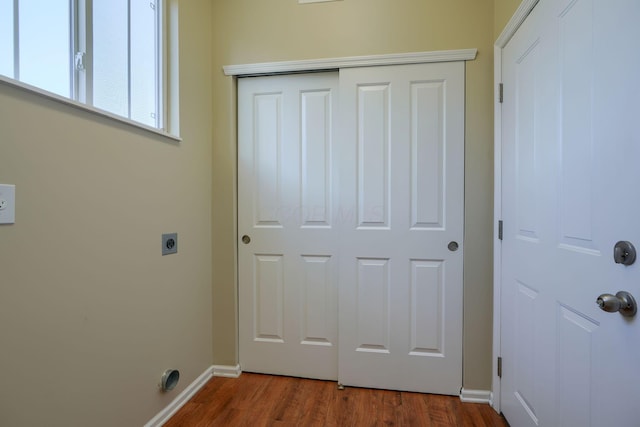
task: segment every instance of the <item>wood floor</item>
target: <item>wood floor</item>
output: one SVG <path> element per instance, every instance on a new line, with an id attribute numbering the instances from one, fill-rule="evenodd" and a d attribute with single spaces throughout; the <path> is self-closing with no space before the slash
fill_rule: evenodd
<path id="1" fill-rule="evenodd" d="M 441 427 L 456 426 L 497 427 L 508 426 L 505 420 L 486 404 L 461 403 L 458 397 L 380 390 L 353 388 L 337 389 L 337 384 L 333 382 L 244 373 L 237 379 L 214 377 L 166 423 L 164 427 L 237 426 L 425 426 Z"/>

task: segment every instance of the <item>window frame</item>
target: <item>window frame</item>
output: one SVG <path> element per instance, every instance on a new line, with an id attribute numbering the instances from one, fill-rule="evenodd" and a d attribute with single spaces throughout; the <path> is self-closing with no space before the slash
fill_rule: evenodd
<path id="1" fill-rule="evenodd" d="M 168 16 L 170 4 L 175 0 L 154 0 L 149 3 L 155 5 L 155 51 L 156 63 L 154 68 L 156 81 L 155 90 L 156 103 L 155 110 L 155 127 L 132 119 L 131 98 L 131 51 L 128 49 L 127 87 L 128 116 L 123 116 L 93 106 L 93 71 L 92 56 L 89 48 L 92 44 L 92 0 L 69 0 L 70 27 L 69 36 L 70 61 L 68 69 L 70 88 L 69 97 L 61 95 L 19 80 L 20 74 L 19 65 L 19 19 L 18 0 L 13 0 L 13 35 L 13 74 L 14 78 L 0 74 L 0 84 L 6 84 L 64 104 L 127 124 L 179 142 L 182 138 L 178 137 L 177 108 L 170 108 L 169 103 L 178 92 L 177 83 L 177 64 L 170 65 L 170 53 L 168 47 L 177 47 L 175 40 L 177 34 L 170 34 L 169 23 L 174 21 Z M 84 69 L 80 71 L 76 65 L 76 55 L 80 52 L 84 53 L 83 63 Z M 130 23 L 131 16 L 129 12 L 127 27 L 129 48 L 131 46 Z M 168 80 L 169 70 L 172 75 L 172 82 Z M 131 0 L 126 2 L 130 6 Z"/>

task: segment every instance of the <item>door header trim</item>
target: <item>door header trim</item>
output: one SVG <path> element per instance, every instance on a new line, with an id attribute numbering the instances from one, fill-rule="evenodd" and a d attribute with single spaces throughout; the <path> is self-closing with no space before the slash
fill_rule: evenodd
<path id="1" fill-rule="evenodd" d="M 523 0 L 495 42 L 495 46 L 499 48 L 504 48 L 509 41 L 510 40 L 539 1 L 540 0 Z"/>
<path id="2" fill-rule="evenodd" d="M 421 63 L 462 61 L 475 60 L 477 53 L 477 48 L 469 49 L 435 51 L 363 56 L 306 60 L 260 63 L 222 66 L 226 76 L 248 76 L 317 71 L 373 66 L 414 64 Z"/>

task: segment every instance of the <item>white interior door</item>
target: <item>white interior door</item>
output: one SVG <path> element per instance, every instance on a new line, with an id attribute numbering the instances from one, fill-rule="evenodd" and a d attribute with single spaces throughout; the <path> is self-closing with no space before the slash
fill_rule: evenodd
<path id="1" fill-rule="evenodd" d="M 334 141 L 333 137 L 337 97 L 337 72 L 304 75 L 245 78 L 238 80 L 239 134 L 238 163 L 239 297 L 239 347 L 242 370 L 247 371 L 325 379 L 337 379 L 337 258 L 338 239 L 334 222 L 336 179 L 333 164 Z"/>
<path id="2" fill-rule="evenodd" d="M 464 165 L 464 62 L 340 70 L 341 141 L 340 146 L 340 227 L 341 231 L 340 286 L 339 381 L 346 385 L 458 395 L 462 384 L 462 300 Z"/>
<path id="3" fill-rule="evenodd" d="M 633 0 L 541 0 L 503 51 L 504 98 L 502 140 L 503 206 L 501 354 L 503 361 L 500 407 L 512 426 L 638 426 L 640 418 L 640 324 L 637 319 L 599 310 L 595 299 L 601 294 L 624 290 L 640 297 L 640 271 L 638 265 L 626 266 L 613 262 L 614 244 L 623 239 L 640 245 L 640 228 L 635 221 L 640 217 L 640 202 L 635 185 L 640 182 L 640 135 L 636 129 L 640 111 L 640 50 L 636 47 L 640 36 L 640 2 Z"/>

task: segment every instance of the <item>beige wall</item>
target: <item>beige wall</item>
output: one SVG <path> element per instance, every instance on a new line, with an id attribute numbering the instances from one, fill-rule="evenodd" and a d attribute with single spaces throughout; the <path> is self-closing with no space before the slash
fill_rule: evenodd
<path id="1" fill-rule="evenodd" d="M 479 48 L 477 60 L 467 63 L 466 84 L 466 186 L 464 336 L 464 386 L 473 389 L 490 389 L 491 379 L 492 306 L 492 145 L 493 27 L 494 13 L 492 0 L 347 0 L 327 3 L 298 5 L 295 0 L 235 0 L 214 2 L 213 49 L 214 116 L 213 176 L 213 235 L 214 363 L 219 364 L 235 364 L 238 360 L 236 337 L 237 329 L 235 263 L 235 180 L 236 170 L 235 83 L 231 77 L 225 77 L 222 72 L 223 65 L 274 61 L 450 49 Z"/>
<path id="2" fill-rule="evenodd" d="M 186 386 L 212 364 L 211 254 L 211 131 L 212 104 L 211 63 L 211 2 L 207 0 L 180 2 L 180 42 L 181 48 L 180 105 L 183 142 L 179 144 L 0 84 L 0 183 L 17 184 L 16 225 L 0 225 L 0 426 L 141 426 L 162 409 Z M 164 369 L 179 368 L 183 376 L 176 390 L 162 395 L 157 386 Z M 162 232 L 179 232 L 179 254 L 161 257 L 160 241 Z"/>
<path id="3" fill-rule="evenodd" d="M 522 0 L 494 0 L 494 42 L 496 38 L 497 39 L 508 22 L 511 18 L 518 7 L 521 4 Z"/>

